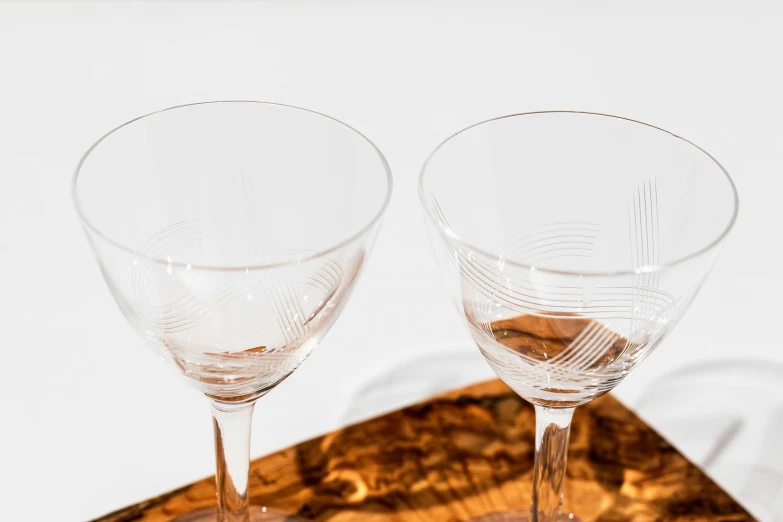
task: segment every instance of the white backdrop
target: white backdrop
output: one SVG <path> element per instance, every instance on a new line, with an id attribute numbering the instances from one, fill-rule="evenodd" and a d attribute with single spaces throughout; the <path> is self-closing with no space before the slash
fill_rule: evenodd
<path id="1" fill-rule="evenodd" d="M 416 2 L 410 1 L 288 2 L 183 2 L 0 3 L 0 321 L 4 322 L 0 387 L 0 495 L 3 520 L 82 521 L 213 473 L 211 422 L 206 401 L 163 367 L 126 326 L 102 281 L 72 209 L 69 192 L 72 170 L 84 150 L 108 129 L 135 116 L 171 105 L 209 99 L 254 99 L 296 104 L 338 117 L 368 135 L 385 152 L 395 175 L 396 189 L 378 244 L 340 321 L 302 368 L 257 405 L 252 441 L 254 457 L 338 427 L 346 421 L 392 409 L 426 392 L 491 376 L 443 296 L 422 224 L 415 188 L 417 171 L 430 150 L 450 133 L 473 122 L 507 113 L 546 109 L 578 109 L 622 115 L 661 126 L 696 142 L 718 158 L 735 179 L 741 198 L 739 221 L 709 282 L 677 330 L 616 392 L 631 406 L 672 391 L 656 381 L 673 371 L 715 361 L 760 361 L 772 374 L 764 401 L 739 406 L 740 429 L 733 430 L 734 461 L 783 471 L 783 440 L 773 428 L 783 425 L 783 394 L 774 386 L 776 364 L 783 364 L 780 337 L 783 140 L 782 10 L 772 2 L 604 2 Z M 649 409 L 648 419 L 697 460 L 709 449 L 666 418 L 667 404 Z M 451 379 L 419 389 L 407 382 L 428 376 L 457 353 L 471 362 Z M 696 398 L 727 389 L 735 380 L 731 376 L 711 387 L 684 387 L 681 398 Z M 389 372 L 422 355 L 431 361 L 388 376 Z M 359 391 L 375 384 L 388 391 L 371 400 Z M 722 427 L 704 422 L 709 436 L 720 439 Z M 705 414 L 721 400 L 705 400 Z"/>

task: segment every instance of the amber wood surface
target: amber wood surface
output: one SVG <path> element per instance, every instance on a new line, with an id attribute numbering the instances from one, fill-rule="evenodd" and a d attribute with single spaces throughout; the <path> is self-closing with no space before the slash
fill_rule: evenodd
<path id="1" fill-rule="evenodd" d="M 333 432 L 252 462 L 250 488 L 253 504 L 275 507 L 308 520 L 389 522 L 461 521 L 489 512 L 525 508 L 530 502 L 534 436 L 534 410 L 499 381 L 491 381 L 456 391 L 412 407 Z M 754 519 L 701 471 L 613 397 L 607 395 L 577 409 L 572 429 L 567 476 L 566 507 L 586 521 L 748 521 Z M 200 507 L 215 505 L 215 490 L 212 477 L 100 518 L 99 522 L 159 522 Z"/>

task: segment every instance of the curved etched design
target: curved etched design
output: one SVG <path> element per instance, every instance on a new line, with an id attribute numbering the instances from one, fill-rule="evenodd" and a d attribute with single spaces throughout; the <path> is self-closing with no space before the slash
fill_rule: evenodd
<path id="1" fill-rule="evenodd" d="M 519 256 L 519 252 L 531 252 L 530 244 L 547 241 L 549 259 L 574 256 L 589 257 L 594 243 L 598 237 L 598 225 L 583 223 L 556 223 L 524 231 L 496 247 L 498 254 L 495 259 L 489 260 L 471 251 L 461 249 L 449 243 L 445 244 L 448 259 L 457 267 L 464 282 L 482 298 L 498 303 L 508 310 L 523 314 L 544 314 L 572 312 L 596 319 L 609 319 L 626 316 L 629 305 L 640 300 L 641 287 L 639 283 L 630 285 L 596 286 L 590 300 L 590 306 L 583 306 L 585 291 L 582 286 L 546 284 L 531 271 L 514 269 L 506 266 L 506 259 L 531 265 L 541 261 L 539 252 L 530 257 Z M 660 310 L 670 306 L 673 301 L 672 296 L 653 287 L 643 286 L 644 303 L 652 309 Z M 445 229 L 452 229 L 433 197 L 433 207 Z"/>
<path id="2" fill-rule="evenodd" d="M 441 273 L 452 299 L 488 364 L 516 393 L 535 405 L 536 429 L 531 511 L 496 514 L 476 519 L 527 522 L 580 520 L 562 505 L 570 425 L 575 408 L 614 388 L 674 329 L 706 278 L 737 215 L 737 192 L 727 172 L 705 151 L 674 134 L 646 124 L 614 116 L 572 111 L 546 111 L 503 116 L 464 128 L 441 143 L 426 160 L 419 179 L 419 193 Z"/>
<path id="3" fill-rule="evenodd" d="M 175 517 L 182 522 L 200 520 L 250 521 L 285 518 L 262 507 L 251 508 L 247 485 L 252 411 L 255 401 L 286 378 L 316 347 L 338 317 L 379 230 L 393 184 L 388 163 L 374 144 L 354 129 L 333 118 L 305 109 L 263 102 L 219 101 L 173 107 L 134 119 L 105 134 L 82 156 L 73 179 L 72 194 L 76 209 L 109 290 L 131 326 L 164 361 L 210 399 L 215 438 L 217 510 L 209 507 Z"/>
<path id="4" fill-rule="evenodd" d="M 628 204 L 629 250 L 635 275 L 623 284 L 597 284 L 591 288 L 585 285 L 553 284 L 558 279 L 539 276 L 535 270 L 519 268 L 565 257 L 590 257 L 600 234 L 600 224 L 583 222 L 556 222 L 521 231 L 495 247 L 496 256 L 492 258 L 464 247 L 460 241 L 444 241 L 445 255 L 459 273 L 463 310 L 475 342 L 497 374 L 523 396 L 543 404 L 582 403 L 613 388 L 643 359 L 665 334 L 669 317 L 689 300 L 690 292 L 678 298 L 660 289 L 658 273 L 644 273 L 644 268 L 655 266 L 660 262 L 660 243 L 657 180 L 646 180 L 632 195 Z M 433 213 L 449 237 L 457 238 L 437 200 L 432 196 Z M 531 327 L 533 318 L 549 330 L 548 336 Z"/>
<path id="5" fill-rule="evenodd" d="M 312 273 L 299 274 L 292 276 L 289 270 L 275 279 L 268 276 L 245 279 L 223 286 L 213 283 L 199 286 L 198 291 L 204 298 L 187 292 L 178 298 L 156 303 L 151 293 L 159 288 L 156 269 L 147 265 L 135 263 L 131 268 L 131 294 L 133 298 L 135 311 L 140 318 L 152 324 L 162 333 L 177 333 L 193 328 L 202 319 L 234 300 L 241 298 L 253 298 L 262 293 L 266 297 L 276 313 L 276 318 L 282 334 L 290 342 L 305 336 L 308 325 L 338 289 L 343 277 L 341 266 L 333 260 L 327 260 Z M 200 251 L 203 232 L 197 219 L 174 224 L 152 235 L 144 244 L 142 253 L 151 256 L 164 257 L 175 252 L 178 247 L 190 254 L 196 254 Z M 306 315 L 296 289 L 306 284 L 320 294 L 320 306 Z M 161 297 L 159 293 L 155 296 L 160 301 Z M 298 251 L 290 254 L 302 253 Z"/>
<path id="6" fill-rule="evenodd" d="M 301 347 L 310 340 L 316 341 L 318 331 L 329 319 L 330 305 L 346 281 L 340 263 L 327 257 L 316 266 L 306 269 L 299 265 L 263 272 L 251 277 L 236 278 L 215 276 L 209 279 L 203 274 L 135 262 L 130 265 L 130 306 L 151 345 L 166 347 L 164 356 L 169 359 L 188 377 L 198 382 L 209 394 L 235 398 L 257 394 L 260 388 L 270 388 L 289 374 L 309 355 L 311 349 Z M 189 220 L 172 224 L 150 236 L 144 243 L 142 254 L 154 258 L 181 257 L 185 254 L 195 259 L 202 250 L 205 232 L 199 220 Z M 245 317 L 248 322 L 256 321 L 263 316 L 276 331 L 265 334 L 257 346 L 224 347 L 223 351 L 213 342 L 209 342 L 209 331 L 220 327 L 230 317 Z M 301 250 L 283 256 L 302 255 Z"/>

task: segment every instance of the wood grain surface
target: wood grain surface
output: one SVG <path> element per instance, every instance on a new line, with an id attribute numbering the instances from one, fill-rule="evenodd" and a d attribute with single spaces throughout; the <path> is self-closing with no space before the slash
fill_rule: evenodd
<path id="1" fill-rule="evenodd" d="M 500 381 L 488 381 L 320 437 L 253 461 L 250 473 L 251 504 L 278 508 L 307 520 L 388 522 L 463 521 L 483 513 L 529 508 L 534 450 L 534 410 Z M 566 510 L 576 513 L 584 521 L 747 521 L 754 520 L 740 505 L 642 421 L 609 394 L 577 409 L 572 427 L 566 486 Z M 100 518 L 96 522 L 161 522 L 193 509 L 215 505 L 215 489 L 212 477 Z"/>

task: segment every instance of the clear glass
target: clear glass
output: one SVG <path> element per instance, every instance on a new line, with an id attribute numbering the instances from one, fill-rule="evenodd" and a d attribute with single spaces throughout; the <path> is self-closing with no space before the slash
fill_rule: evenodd
<path id="1" fill-rule="evenodd" d="M 81 221 L 109 289 L 129 323 L 167 364 L 201 391 L 212 401 L 217 469 L 217 508 L 184 515 L 180 520 L 234 522 L 281 520 L 284 516 L 264 507 L 250 510 L 247 495 L 251 415 L 255 401 L 287 377 L 304 361 L 338 317 L 376 237 L 392 188 L 391 172 L 382 154 L 367 138 L 343 123 L 320 114 L 294 107 L 254 102 L 215 102 L 176 107 L 138 118 L 108 133 L 83 156 L 73 179 L 73 197 Z"/>
<path id="2" fill-rule="evenodd" d="M 490 367 L 517 393 L 536 407 L 537 427 L 532 510 L 486 516 L 484 520 L 573 520 L 578 514 L 566 513 L 562 505 L 569 428 L 573 409 L 611 390 L 659 344 L 681 318 L 706 278 L 737 215 L 738 197 L 732 180 L 716 160 L 695 145 L 664 130 L 623 118 L 580 112 L 543 112 L 508 116 L 477 124 L 450 137 L 434 151 L 422 169 L 419 189 L 436 258 L 453 303 Z"/>

